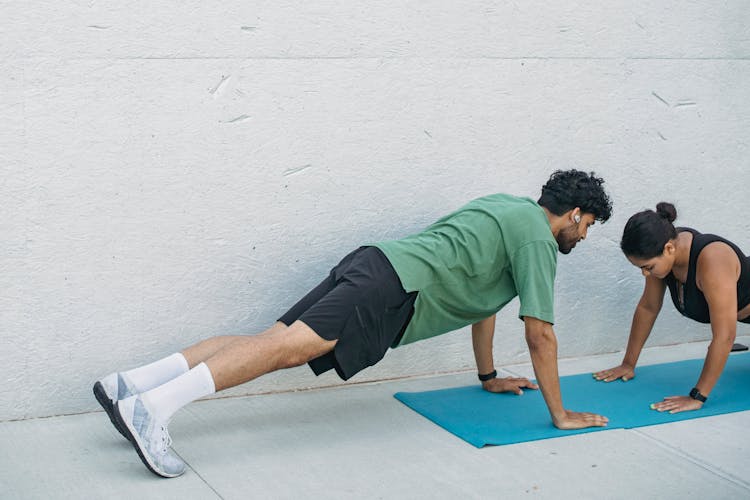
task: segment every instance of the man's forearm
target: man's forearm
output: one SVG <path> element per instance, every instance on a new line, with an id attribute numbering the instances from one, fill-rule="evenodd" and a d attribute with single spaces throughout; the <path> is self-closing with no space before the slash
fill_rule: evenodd
<path id="1" fill-rule="evenodd" d="M 595 426 L 605 426 L 608 421 L 606 417 L 592 413 L 568 411 L 563 406 L 561 394 L 557 363 L 557 342 L 551 324 L 532 317 L 524 317 L 526 332 L 526 338 L 537 380 L 555 426 L 561 429 L 576 429 Z"/>
<path id="2" fill-rule="evenodd" d="M 557 420 L 565 416 L 565 410 L 562 403 L 557 363 L 557 342 L 551 327 L 540 331 L 527 331 L 526 337 L 538 385 L 539 385 L 553 421 Z"/>
<path id="3" fill-rule="evenodd" d="M 476 323 L 472 325 L 472 341 L 475 358 L 477 365 L 478 373 L 483 374 L 491 373 L 494 369 L 493 350 L 493 343 L 495 324 L 495 317 L 494 315 L 480 322 Z"/>

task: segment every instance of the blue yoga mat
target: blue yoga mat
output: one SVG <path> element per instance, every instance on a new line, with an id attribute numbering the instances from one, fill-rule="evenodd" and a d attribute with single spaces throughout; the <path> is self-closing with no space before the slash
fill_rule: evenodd
<path id="1" fill-rule="evenodd" d="M 616 381 L 608 383 L 596 381 L 590 373 L 561 377 L 560 381 L 564 405 L 568 410 L 592 412 L 609 417 L 608 427 L 566 431 L 558 430 L 553 425 L 540 391 L 525 389 L 523 395 L 488 393 L 480 385 L 414 393 L 402 392 L 395 394 L 395 398 L 445 429 L 477 447 L 517 443 L 610 429 L 641 427 L 746 410 L 750 410 L 750 353 L 731 355 L 719 382 L 711 393 L 708 401 L 701 410 L 671 414 L 650 410 L 650 404 L 661 401 L 665 396 L 686 395 L 700 375 L 704 359 L 698 359 L 636 368 L 636 378 L 628 382 Z"/>

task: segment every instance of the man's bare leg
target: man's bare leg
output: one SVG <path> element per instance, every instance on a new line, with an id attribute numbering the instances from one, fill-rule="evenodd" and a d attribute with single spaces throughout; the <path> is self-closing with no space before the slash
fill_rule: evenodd
<path id="1" fill-rule="evenodd" d="M 187 466 L 169 447 L 171 440 L 167 428 L 169 422 L 175 412 L 190 402 L 218 391 L 241 384 L 275 370 L 297 366 L 331 351 L 338 342 L 323 339 L 303 322 L 297 321 L 288 327 L 275 325 L 261 334 L 250 336 L 238 336 L 209 339 L 185 350 L 193 362 L 213 351 L 205 361 L 201 361 L 187 372 L 168 382 L 147 392 L 118 401 L 114 408 L 115 419 L 135 448 L 144 464 L 155 474 L 165 477 L 174 477 L 182 474 Z"/>
<path id="2" fill-rule="evenodd" d="M 217 336 L 206 339 L 195 344 L 181 351 L 188 364 L 189 368 L 193 368 L 198 364 L 207 360 L 224 347 L 238 340 L 248 337 L 247 335 L 228 335 L 224 336 Z M 268 329 L 261 333 L 266 334 L 271 332 L 280 331 L 287 328 L 285 324 L 280 322 L 276 322 Z"/>
<path id="3" fill-rule="evenodd" d="M 98 380 L 95 384 L 93 390 L 96 399 L 107 413 L 110 419 L 119 432 L 124 435 L 123 431 L 116 422 L 113 416 L 114 403 L 120 399 L 143 393 L 158 387 L 187 372 L 228 345 L 247 337 L 237 335 L 233 336 L 216 336 L 197 343 L 180 352 L 175 353 L 150 363 L 122 372 L 114 372 Z M 277 322 L 262 334 L 279 332 L 288 328 L 283 323 Z"/>
<path id="4" fill-rule="evenodd" d="M 233 350 L 225 350 L 231 346 L 251 352 L 259 349 L 255 346 L 266 346 L 273 337 L 287 335 L 302 326 L 298 325 L 291 329 L 281 322 L 277 322 L 268 329 L 255 336 L 241 335 L 212 337 L 197 343 L 183 350 L 149 364 L 123 372 L 115 372 L 97 381 L 94 387 L 94 393 L 97 400 L 105 410 L 113 424 L 121 434 L 125 434 L 114 418 L 113 412 L 115 401 L 139 394 L 143 394 L 175 379 L 222 351 L 224 357 Z M 215 370 L 224 369 L 223 363 L 215 360 L 211 362 Z M 313 341 L 324 340 L 313 333 Z M 220 390 L 227 387 L 223 382 L 216 390 Z M 265 369 L 276 369 L 273 364 Z M 253 378 L 263 373 L 262 371 L 255 374 Z M 265 353 L 268 349 L 260 350 Z"/>
<path id="5" fill-rule="evenodd" d="M 267 373 L 280 369 L 299 366 L 332 350 L 336 344 L 336 340 L 331 341 L 324 339 L 303 322 L 296 321 L 288 327 L 278 322 L 273 327 L 258 335 L 234 338 L 226 343 L 205 361 L 213 377 L 216 391 L 223 390 L 247 382 Z"/>
<path id="6" fill-rule="evenodd" d="M 179 408 L 196 399 L 252 380 L 272 371 L 301 365 L 332 350 L 337 342 L 323 339 L 302 321 L 296 321 L 288 327 L 280 323 L 257 335 L 215 337 L 199 343 L 185 350 L 183 354 L 192 367 L 187 373 L 141 394 L 142 399 L 149 405 L 154 416 L 161 421 L 168 421 Z"/>

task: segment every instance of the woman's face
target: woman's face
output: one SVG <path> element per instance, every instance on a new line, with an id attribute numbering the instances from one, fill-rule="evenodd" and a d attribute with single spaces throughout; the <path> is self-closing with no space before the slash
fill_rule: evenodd
<path id="1" fill-rule="evenodd" d="M 666 244 L 663 252 L 661 255 L 648 259 L 631 256 L 627 256 L 628 260 L 635 266 L 640 268 L 644 277 L 652 276 L 659 279 L 664 279 L 667 275 L 671 273 L 674 262 L 674 246 L 671 242 Z"/>

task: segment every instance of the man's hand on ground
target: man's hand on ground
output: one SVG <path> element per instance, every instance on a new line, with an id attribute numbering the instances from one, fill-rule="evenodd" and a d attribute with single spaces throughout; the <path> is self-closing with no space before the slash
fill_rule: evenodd
<path id="1" fill-rule="evenodd" d="M 565 414 L 556 418 L 553 417 L 553 422 L 556 427 L 563 430 L 570 430 L 591 427 L 601 427 L 606 426 L 608 422 L 608 418 L 597 414 L 564 410 Z"/>
<path id="2" fill-rule="evenodd" d="M 496 378 L 483 382 L 482 386 L 484 390 L 495 393 L 512 392 L 518 395 L 524 394 L 521 388 L 538 389 L 538 385 L 525 378 L 505 377 L 507 378 Z"/>

